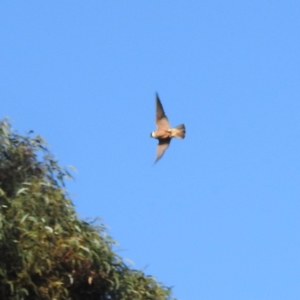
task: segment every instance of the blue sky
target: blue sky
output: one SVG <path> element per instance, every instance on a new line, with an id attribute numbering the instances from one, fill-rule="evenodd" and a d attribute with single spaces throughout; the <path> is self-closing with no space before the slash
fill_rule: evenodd
<path id="1" fill-rule="evenodd" d="M 122 257 L 131 259 L 136 269 L 142 269 L 168 286 L 173 286 L 174 296 L 180 299 L 231 300 L 300 299 L 300 250 L 300 121 L 299 81 L 300 71 L 300 1 L 46 1 L 1 1 L 0 6 L 0 81 L 1 117 L 10 116 L 15 129 L 24 134 L 31 129 L 46 138 L 51 150 L 62 165 L 74 165 L 78 170 L 75 181 L 67 184 L 80 217 L 101 217 L 108 226 L 110 234 L 120 245 L 118 252 Z M 154 128 L 155 91 L 159 95 L 172 125 L 186 123 L 186 140 L 174 140 L 162 159 L 154 166 L 156 142 L 148 136 Z"/>

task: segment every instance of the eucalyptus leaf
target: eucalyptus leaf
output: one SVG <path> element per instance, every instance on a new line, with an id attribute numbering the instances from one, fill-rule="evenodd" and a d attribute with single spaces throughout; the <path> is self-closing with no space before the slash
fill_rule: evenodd
<path id="1" fill-rule="evenodd" d="M 16 196 L 17 196 L 22 193 L 24 193 L 29 189 L 27 188 L 22 188 L 18 190 L 16 194 Z"/>

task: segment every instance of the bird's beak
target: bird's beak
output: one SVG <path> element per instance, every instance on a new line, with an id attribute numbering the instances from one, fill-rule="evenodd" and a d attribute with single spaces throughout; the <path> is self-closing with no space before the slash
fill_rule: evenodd
<path id="1" fill-rule="evenodd" d="M 151 131 L 150 136 L 152 139 L 152 133 Z"/>

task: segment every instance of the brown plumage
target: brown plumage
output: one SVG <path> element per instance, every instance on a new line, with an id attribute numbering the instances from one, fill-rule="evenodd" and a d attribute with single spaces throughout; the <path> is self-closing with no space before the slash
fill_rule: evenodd
<path id="1" fill-rule="evenodd" d="M 183 139 L 184 137 L 185 139 L 185 126 L 186 125 L 182 124 L 174 128 L 171 128 L 171 126 L 166 115 L 165 114 L 163 107 L 160 100 L 158 96 L 158 94 L 156 94 L 156 121 L 157 129 L 151 133 L 151 137 L 155 138 L 159 140 L 159 142 L 157 146 L 157 152 L 155 162 L 157 162 L 163 155 L 165 151 L 168 147 L 172 138 L 174 137 Z"/>

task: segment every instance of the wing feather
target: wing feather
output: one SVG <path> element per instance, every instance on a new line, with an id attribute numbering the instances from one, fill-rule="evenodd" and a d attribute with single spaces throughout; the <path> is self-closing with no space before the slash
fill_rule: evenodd
<path id="1" fill-rule="evenodd" d="M 156 156 L 155 163 L 162 157 L 165 151 L 169 146 L 171 139 L 172 138 L 168 138 L 164 139 L 160 139 L 158 144 L 157 147 L 157 154 Z"/>
<path id="2" fill-rule="evenodd" d="M 169 129 L 170 127 L 170 125 L 167 116 L 166 116 L 161 102 L 159 98 L 158 94 L 156 94 L 156 123 L 158 128 L 161 129 Z"/>

